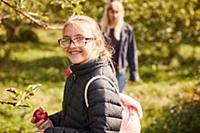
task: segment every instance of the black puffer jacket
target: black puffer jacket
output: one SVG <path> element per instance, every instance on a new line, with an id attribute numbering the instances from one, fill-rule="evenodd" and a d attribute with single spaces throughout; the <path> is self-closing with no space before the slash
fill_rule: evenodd
<path id="1" fill-rule="evenodd" d="M 51 116 L 50 117 L 55 127 L 46 129 L 44 133 L 118 133 L 120 128 L 122 116 L 122 109 L 119 98 L 117 93 L 111 84 L 107 80 L 103 79 L 98 79 L 92 82 L 88 90 L 88 94 L 87 96 L 89 104 L 89 108 L 86 107 L 84 97 L 84 91 L 86 83 L 93 77 L 97 75 L 104 75 L 110 78 L 116 84 L 117 82 L 114 75 L 109 63 L 108 63 L 107 59 L 99 58 L 100 59 L 93 60 L 85 64 L 72 65 L 71 69 L 74 73 L 67 79 L 64 94 L 63 109 L 64 110 Z"/>

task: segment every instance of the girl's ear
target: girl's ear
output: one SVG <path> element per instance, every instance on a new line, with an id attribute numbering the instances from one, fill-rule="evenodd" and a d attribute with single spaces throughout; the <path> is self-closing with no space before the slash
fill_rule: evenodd
<path id="1" fill-rule="evenodd" d="M 96 49 L 100 50 L 101 48 L 102 50 L 103 45 L 103 41 L 99 39 L 97 39 L 96 42 Z"/>

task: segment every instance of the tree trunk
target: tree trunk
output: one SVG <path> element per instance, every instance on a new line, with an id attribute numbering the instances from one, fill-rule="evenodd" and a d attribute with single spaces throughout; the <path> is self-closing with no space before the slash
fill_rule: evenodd
<path id="1" fill-rule="evenodd" d="M 12 41 L 16 40 L 16 34 L 18 33 L 21 22 L 22 21 L 17 20 L 3 19 L 2 21 L 2 25 L 3 25 L 6 31 L 7 41 Z"/>

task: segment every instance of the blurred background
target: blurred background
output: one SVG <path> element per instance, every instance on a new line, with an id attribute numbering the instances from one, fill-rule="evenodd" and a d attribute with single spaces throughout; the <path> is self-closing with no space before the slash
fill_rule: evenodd
<path id="1" fill-rule="evenodd" d="M 136 39 L 138 48 L 139 70 L 142 81 L 135 83 L 128 83 L 126 89 L 126 93 L 140 102 L 143 108 L 144 116 L 141 121 L 142 129 L 142 133 L 198 133 L 200 130 L 200 51 L 200 0 L 165 0 L 161 1 L 153 0 L 124 0 L 125 14 L 125 19 L 134 29 Z M 4 88 L 14 87 L 20 90 L 26 90 L 27 86 L 33 84 L 41 84 L 42 86 L 35 92 L 33 96 L 26 100 L 30 107 L 24 107 L 14 106 L 7 104 L 0 104 L 0 133 L 31 133 L 36 131 L 34 125 L 30 122 L 33 112 L 36 108 L 41 106 L 50 114 L 60 110 L 62 105 L 62 98 L 65 79 L 64 72 L 67 67 L 66 58 L 63 51 L 57 43 L 57 40 L 62 37 L 62 32 L 61 27 L 69 16 L 76 14 L 84 14 L 93 17 L 96 21 L 100 22 L 107 0 L 98 1 L 94 0 L 11 0 L 0 0 L 0 100 L 12 101 L 13 99 Z"/>

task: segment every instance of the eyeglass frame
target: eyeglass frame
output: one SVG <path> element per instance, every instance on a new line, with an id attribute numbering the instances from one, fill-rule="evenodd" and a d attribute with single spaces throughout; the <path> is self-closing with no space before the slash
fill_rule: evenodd
<path id="1" fill-rule="evenodd" d="M 69 48 L 70 47 L 72 43 L 77 47 L 84 47 L 87 43 L 88 40 L 95 40 L 98 38 L 92 37 L 94 38 L 90 37 L 91 38 L 87 37 L 79 37 L 77 38 L 81 38 L 83 39 L 78 41 L 83 41 L 84 45 L 80 46 L 81 45 L 76 46 L 78 45 L 75 45 L 79 43 L 77 41 L 79 40 L 75 41 L 74 42 L 75 39 L 68 38 L 70 39 L 63 38 L 59 39 L 58 38 L 58 42 L 60 46 L 60 47 L 65 48 Z M 69 40 L 69 45 L 67 46 L 61 43 L 62 40 Z"/>

